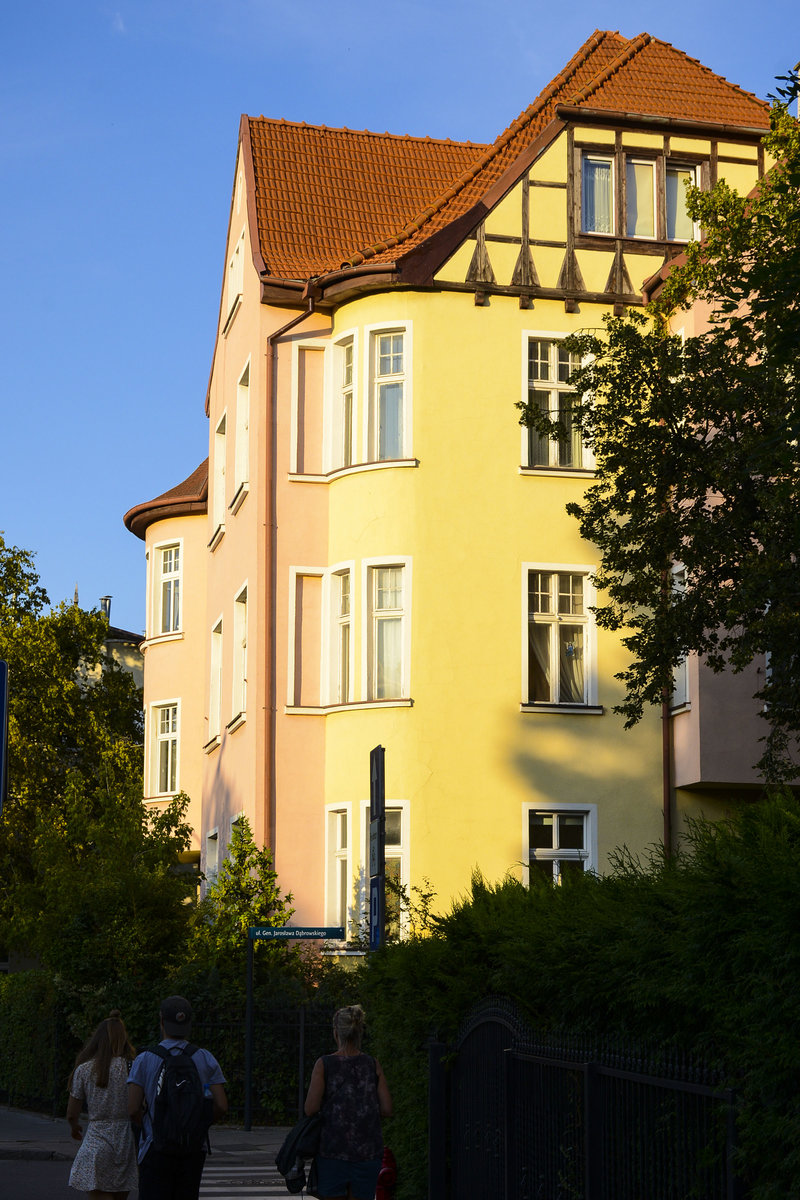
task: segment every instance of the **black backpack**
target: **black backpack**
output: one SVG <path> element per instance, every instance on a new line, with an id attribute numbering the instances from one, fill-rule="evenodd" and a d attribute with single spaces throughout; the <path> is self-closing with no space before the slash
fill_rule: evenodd
<path id="1" fill-rule="evenodd" d="M 198 1050 L 197 1046 L 189 1044 L 175 1055 L 161 1045 L 152 1048 L 151 1052 L 163 1059 L 156 1083 L 156 1094 L 151 1116 L 153 1147 L 156 1151 L 177 1156 L 194 1154 L 204 1149 L 208 1142 L 208 1131 L 213 1119 L 213 1100 L 205 1097 L 204 1088 L 192 1056 Z"/>

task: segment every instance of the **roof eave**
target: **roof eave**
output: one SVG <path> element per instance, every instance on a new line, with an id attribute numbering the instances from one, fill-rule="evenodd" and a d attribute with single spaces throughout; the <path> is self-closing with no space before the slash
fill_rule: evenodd
<path id="1" fill-rule="evenodd" d="M 718 136 L 759 140 L 768 132 L 768 125 L 761 127 L 683 118 L 678 118 L 616 110 L 593 108 L 588 106 L 559 104 L 556 108 L 556 114 L 562 121 L 574 124 L 598 124 L 615 125 L 623 124 L 636 128 L 649 128 L 656 127 L 679 130 L 683 134 L 711 134 Z"/>

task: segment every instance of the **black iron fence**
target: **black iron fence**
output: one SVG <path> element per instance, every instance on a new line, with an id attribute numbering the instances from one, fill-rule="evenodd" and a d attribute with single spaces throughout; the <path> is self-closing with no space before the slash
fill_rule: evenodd
<path id="1" fill-rule="evenodd" d="M 734 1132 L 734 1098 L 701 1063 L 657 1049 L 579 1038 L 544 1041 L 524 1025 L 510 1005 L 492 1001 L 477 1008 L 453 1046 L 431 1045 L 429 1196 L 440 1200 L 578 1200 L 738 1200 L 741 1194 L 733 1168 Z"/>

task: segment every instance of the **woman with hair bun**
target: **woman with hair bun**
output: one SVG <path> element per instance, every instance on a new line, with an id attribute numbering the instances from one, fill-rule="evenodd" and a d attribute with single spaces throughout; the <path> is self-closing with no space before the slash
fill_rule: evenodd
<path id="1" fill-rule="evenodd" d="M 72 1188 L 88 1193 L 93 1200 L 125 1200 L 129 1192 L 137 1187 L 137 1171 L 135 1145 L 128 1110 L 127 1083 L 129 1063 L 136 1055 L 119 1012 L 115 1010 L 98 1027 L 78 1054 L 69 1082 L 70 1096 L 66 1114 L 72 1137 L 80 1142 L 68 1181 Z M 78 1120 L 84 1101 L 87 1105 L 89 1122 L 84 1135 Z"/>
<path id="2" fill-rule="evenodd" d="M 322 1122 L 319 1151 L 316 1157 L 318 1175 L 317 1194 L 320 1200 L 373 1200 L 382 1160 L 383 1144 L 380 1119 L 391 1115 L 392 1101 L 380 1062 L 361 1051 L 366 1014 L 359 1004 L 338 1009 L 333 1018 L 333 1033 L 337 1048 L 335 1052 L 318 1059 L 314 1066 L 305 1104 L 306 1116 L 321 1112 Z"/>

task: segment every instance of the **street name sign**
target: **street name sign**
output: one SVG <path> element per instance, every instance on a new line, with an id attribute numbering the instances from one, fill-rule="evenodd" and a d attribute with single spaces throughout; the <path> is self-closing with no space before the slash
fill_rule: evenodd
<path id="1" fill-rule="evenodd" d="M 248 928 L 249 939 L 254 940 L 344 940 L 345 932 L 344 928 L 340 926 L 332 927 L 297 927 L 285 926 L 281 927 L 263 926 L 257 926 Z"/>

